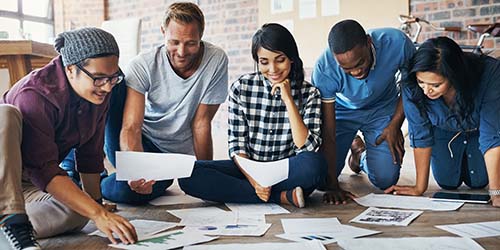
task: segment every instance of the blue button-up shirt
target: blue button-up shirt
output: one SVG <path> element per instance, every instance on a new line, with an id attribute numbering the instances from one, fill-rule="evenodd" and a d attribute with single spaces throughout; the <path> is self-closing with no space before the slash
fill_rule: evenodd
<path id="1" fill-rule="evenodd" d="M 488 57 L 484 63 L 484 70 L 481 77 L 478 81 L 477 86 L 479 89 L 474 102 L 474 109 L 471 119 L 460 124 L 451 112 L 442 98 L 435 100 L 427 100 L 427 112 L 420 112 L 416 104 L 411 101 L 411 91 L 409 87 L 404 84 L 403 91 L 403 102 L 405 114 L 408 120 L 409 128 L 410 146 L 419 148 L 430 147 L 434 145 L 434 137 L 432 128 L 435 126 L 447 131 L 462 132 L 473 130 L 479 130 L 479 141 L 480 149 L 483 154 L 489 149 L 495 147 L 500 146 L 500 61 Z"/>

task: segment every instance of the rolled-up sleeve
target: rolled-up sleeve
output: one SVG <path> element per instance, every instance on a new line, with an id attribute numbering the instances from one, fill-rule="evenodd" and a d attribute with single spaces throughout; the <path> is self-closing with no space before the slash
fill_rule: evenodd
<path id="1" fill-rule="evenodd" d="M 306 126 L 308 130 L 308 135 L 306 139 L 305 144 L 300 148 L 295 148 L 297 153 L 304 151 L 317 151 L 321 144 L 321 96 L 319 90 L 311 86 L 309 95 L 306 102 L 304 106 L 303 121 Z"/>
<path id="2" fill-rule="evenodd" d="M 247 150 L 248 140 L 248 125 L 246 122 L 240 101 L 240 92 L 239 87 L 240 85 L 239 80 L 232 84 L 230 89 L 228 98 L 229 100 L 228 110 L 229 114 L 228 119 L 228 138 L 229 156 L 232 157 L 238 154 L 248 154 Z"/>
<path id="3" fill-rule="evenodd" d="M 414 148 L 421 148 L 430 147 L 434 145 L 434 138 L 432 130 L 432 125 L 426 113 L 421 111 L 413 101 L 411 101 L 411 92 L 410 88 L 406 85 L 404 85 L 402 91 L 404 112 L 408 122 L 410 146 Z"/>
<path id="4" fill-rule="evenodd" d="M 56 143 L 56 137 L 54 128 L 57 120 L 57 109 L 40 94 L 31 90 L 24 90 L 17 95 L 13 101 L 12 104 L 18 107 L 23 115 L 23 130 L 22 155 L 24 170 L 34 185 L 45 191 L 48 184 L 56 175 L 67 175 L 65 171 L 58 167 L 58 147 Z"/>

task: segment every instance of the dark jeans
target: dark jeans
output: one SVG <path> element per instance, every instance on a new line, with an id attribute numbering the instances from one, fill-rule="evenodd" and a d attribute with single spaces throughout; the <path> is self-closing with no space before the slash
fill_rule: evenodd
<path id="1" fill-rule="evenodd" d="M 255 190 L 250 183 L 232 160 L 225 160 L 213 161 L 199 160 L 195 164 L 191 177 L 187 178 L 178 179 L 179 185 L 184 192 L 192 196 L 207 200 L 219 202 L 252 203 L 262 203 L 263 201 L 256 195 Z M 305 197 L 312 193 L 316 187 L 324 183 L 327 172 L 327 165 L 326 161 L 320 153 L 310 152 L 304 152 L 289 158 L 289 178 L 272 186 L 271 194 L 269 202 L 280 203 L 280 196 L 281 192 L 291 190 L 298 186 L 302 187 Z"/>
<path id="2" fill-rule="evenodd" d="M 101 183 L 101 191 L 104 198 L 111 201 L 115 202 L 133 204 L 144 204 L 151 200 L 163 195 L 165 190 L 173 183 L 173 180 L 158 181 L 154 184 L 152 193 L 147 195 L 140 194 L 130 189 L 127 181 L 116 181 L 116 173 L 108 176 L 104 173 Z M 108 159 L 114 167 L 116 165 L 115 151 L 120 151 L 119 138 L 122 125 L 123 113 L 126 95 L 126 84 L 123 82 L 113 88 L 107 119 L 106 121 L 104 151 Z M 80 184 L 79 175 L 75 169 L 74 154 L 74 150 L 72 150 L 59 166 L 65 170 L 75 183 Z M 143 147 L 145 152 L 161 152 L 151 141 L 143 136 L 142 141 Z"/>

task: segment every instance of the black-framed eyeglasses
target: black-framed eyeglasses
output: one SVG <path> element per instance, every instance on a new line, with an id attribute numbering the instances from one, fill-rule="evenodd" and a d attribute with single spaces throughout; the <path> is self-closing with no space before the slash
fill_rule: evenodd
<path id="1" fill-rule="evenodd" d="M 109 83 L 113 86 L 117 85 L 118 84 L 124 79 L 124 75 L 120 68 L 118 72 L 118 73 L 115 74 L 111 76 L 97 77 L 95 76 L 89 72 L 82 66 L 80 64 L 76 64 L 77 67 L 93 80 L 93 85 L 96 87 L 101 87 Z"/>

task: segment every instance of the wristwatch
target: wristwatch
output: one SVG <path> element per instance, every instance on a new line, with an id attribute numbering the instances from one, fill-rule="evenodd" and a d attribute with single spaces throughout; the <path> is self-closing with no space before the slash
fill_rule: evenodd
<path id="1" fill-rule="evenodd" d="M 489 195 L 492 196 L 500 196 L 500 189 L 495 189 L 497 190 L 489 190 Z"/>

